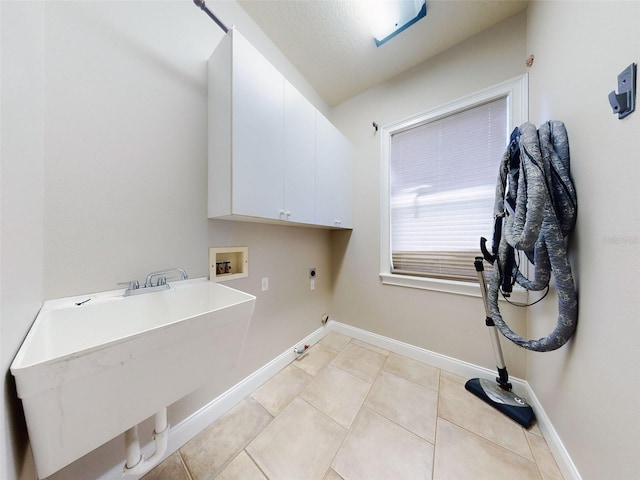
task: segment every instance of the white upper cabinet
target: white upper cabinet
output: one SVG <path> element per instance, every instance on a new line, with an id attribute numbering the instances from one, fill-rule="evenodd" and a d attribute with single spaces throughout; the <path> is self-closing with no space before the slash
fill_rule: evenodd
<path id="1" fill-rule="evenodd" d="M 285 79 L 284 105 L 284 198 L 285 220 L 311 224 L 315 223 L 315 120 L 315 107 Z"/>
<path id="2" fill-rule="evenodd" d="M 316 224 L 321 225 L 342 228 L 353 228 L 352 206 L 353 200 L 353 184 L 352 145 L 323 115 L 317 112 L 316 117 Z"/>
<path id="3" fill-rule="evenodd" d="M 284 134 L 284 77 L 243 38 L 235 32 L 233 40 L 232 131 L 232 151 L 233 159 L 232 186 L 234 213 L 259 217 L 278 219 L 283 208 Z"/>
<path id="4" fill-rule="evenodd" d="M 283 207 L 284 135 L 284 77 L 236 31 L 232 30 L 222 40 L 209 61 L 209 217 L 220 217 L 238 215 L 278 220 Z"/>
<path id="5" fill-rule="evenodd" d="M 337 197 L 318 195 L 318 185 L 326 186 L 326 177 L 339 178 L 331 187 L 336 193 L 346 189 L 342 185 L 351 174 L 351 147 L 344 137 L 236 30 L 232 29 L 221 41 L 209 60 L 209 191 L 208 214 L 210 218 L 221 218 L 282 223 L 286 222 L 342 228 L 351 228 L 352 193 L 350 179 L 348 193 Z M 341 168 L 347 168 L 349 173 L 340 172 Z M 322 118 L 322 127 L 316 124 Z M 336 155 L 349 158 L 336 159 Z"/>

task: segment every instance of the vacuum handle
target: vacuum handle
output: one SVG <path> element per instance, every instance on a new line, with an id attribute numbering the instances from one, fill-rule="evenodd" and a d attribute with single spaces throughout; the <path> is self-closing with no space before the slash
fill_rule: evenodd
<path id="1" fill-rule="evenodd" d="M 496 380 L 501 387 L 507 390 L 511 390 L 511 385 L 508 381 L 508 374 L 506 368 L 502 351 L 499 340 L 498 332 L 490 312 L 487 297 L 487 290 L 486 281 L 484 277 L 483 257 L 475 257 L 474 264 L 478 277 L 486 316 L 485 323 L 488 328 L 489 326 L 491 340 L 499 376 Z"/>
<path id="2" fill-rule="evenodd" d="M 477 256 L 479 257 L 475 257 L 474 264 L 474 265 L 476 272 L 483 272 L 484 270 L 483 261 L 484 259 L 485 258 Z M 487 240 L 483 238 L 482 240 L 486 240 L 485 241 Z"/>
<path id="3" fill-rule="evenodd" d="M 474 266 L 476 270 L 481 291 L 481 295 L 483 300 L 487 322 L 487 324 L 490 320 L 493 325 L 493 319 L 492 321 L 487 298 L 487 290 L 486 281 L 484 275 L 483 257 L 475 257 Z"/>
<path id="4" fill-rule="evenodd" d="M 486 245 L 487 241 L 486 237 L 481 237 L 480 242 L 480 248 L 483 254 L 485 261 L 486 259 L 489 263 L 493 264 L 496 259 L 496 256 L 489 252 Z"/>

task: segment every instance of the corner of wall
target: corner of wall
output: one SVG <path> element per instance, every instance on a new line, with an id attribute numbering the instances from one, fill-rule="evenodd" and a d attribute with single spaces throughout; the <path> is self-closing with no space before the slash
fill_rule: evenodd
<path id="1" fill-rule="evenodd" d="M 1 162 L 1 191 L 0 288 L 0 348 L 2 371 L 2 430 L 3 446 L 1 450 L 2 468 L 0 476 L 9 480 L 35 478 L 35 467 L 31 458 L 26 429 L 20 402 L 16 395 L 14 382 L 8 370 L 13 358 L 26 334 L 42 303 L 43 265 L 43 95 L 42 91 L 43 73 L 43 2 L 2 2 L 0 14 L 1 53 L 2 63 L 0 86 L 1 112 L 0 128 Z"/>

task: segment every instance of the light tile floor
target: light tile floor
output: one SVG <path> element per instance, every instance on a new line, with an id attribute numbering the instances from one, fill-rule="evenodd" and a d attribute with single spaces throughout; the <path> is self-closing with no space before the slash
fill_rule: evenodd
<path id="1" fill-rule="evenodd" d="M 527 431 L 463 389 L 465 379 L 410 359 L 332 332 L 301 358 L 293 362 L 146 475 L 143 480 L 286 480 L 290 479 L 321 480 L 465 480 L 469 479 L 562 480 L 562 476 L 539 429 L 535 426 Z"/>

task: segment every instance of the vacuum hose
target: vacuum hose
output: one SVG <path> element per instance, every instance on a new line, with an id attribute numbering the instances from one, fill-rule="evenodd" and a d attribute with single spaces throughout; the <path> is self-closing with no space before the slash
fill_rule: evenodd
<path id="1" fill-rule="evenodd" d="M 538 132 L 533 124 L 526 123 L 513 131 L 510 145 L 502 159 L 496 191 L 494 210 L 498 234 L 494 236 L 494 253 L 487 258 L 486 246 L 485 256 L 494 266 L 494 273 L 488 288 L 487 295 L 491 317 L 502 334 L 521 347 L 536 351 L 550 351 L 562 347 L 573 335 L 577 322 L 577 297 L 566 247 L 566 238 L 575 225 L 577 200 L 574 187 L 569 174 L 569 151 L 567 134 L 563 122 L 549 121 L 542 125 Z M 501 316 L 498 305 L 499 286 L 516 282 L 529 291 L 539 291 L 547 288 L 552 272 L 557 286 L 559 315 L 555 329 L 547 336 L 536 340 L 524 339 L 510 329 Z M 534 279 L 527 279 L 519 270 L 513 259 L 514 251 L 523 251 L 536 267 Z"/>

